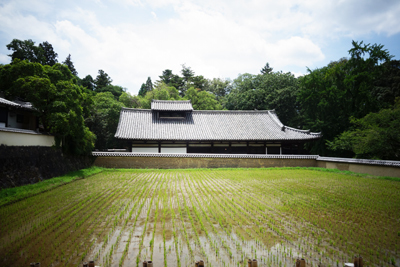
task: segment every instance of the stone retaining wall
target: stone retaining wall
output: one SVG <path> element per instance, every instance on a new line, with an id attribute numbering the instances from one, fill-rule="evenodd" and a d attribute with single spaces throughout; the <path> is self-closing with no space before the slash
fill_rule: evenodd
<path id="1" fill-rule="evenodd" d="M 96 158 L 94 165 L 109 168 L 145 168 L 168 169 L 191 168 L 249 168 L 272 167 L 292 167 L 296 166 L 303 167 L 315 167 L 316 165 L 315 159 L 311 159 L 263 158 L 226 158 L 178 157 L 109 157 L 103 156 Z"/>
<path id="2" fill-rule="evenodd" d="M 51 147 L 33 146 L 8 146 L 0 145 L 0 189 L 5 188 L 18 186 L 35 183 L 47 179 L 63 175 L 69 172 L 81 169 L 86 168 L 92 165 L 93 161 L 93 157 L 75 157 L 63 155 L 60 149 L 56 149 Z"/>
<path id="3" fill-rule="evenodd" d="M 354 172 L 359 173 L 364 173 L 379 176 L 400 177 L 400 162 L 396 161 L 367 160 L 357 159 L 331 158 L 327 157 L 319 157 L 317 160 L 317 167 L 342 170 Z"/>
<path id="4" fill-rule="evenodd" d="M 113 168 L 145 168 L 168 169 L 191 168 L 234 168 L 238 167 L 245 168 L 276 167 L 312 167 L 333 168 L 341 170 L 346 170 L 359 173 L 363 173 L 380 176 L 400 177 L 400 161 L 367 160 L 359 159 L 332 158 L 328 157 L 320 157 L 316 155 L 259 155 L 217 154 L 166 154 L 150 153 L 112 152 L 92 152 L 96 158 L 94 165 L 102 167 Z"/>
<path id="5" fill-rule="evenodd" d="M 319 156 L 299 155 L 273 155 L 251 154 L 170 154 L 148 153 L 133 153 L 127 152 L 123 153 L 107 152 L 93 152 L 93 156 L 97 156 L 93 165 L 111 168 L 156 168 L 165 169 L 188 168 L 233 168 L 237 167 L 248 168 L 273 167 L 315 167 L 316 163 L 315 159 Z"/>

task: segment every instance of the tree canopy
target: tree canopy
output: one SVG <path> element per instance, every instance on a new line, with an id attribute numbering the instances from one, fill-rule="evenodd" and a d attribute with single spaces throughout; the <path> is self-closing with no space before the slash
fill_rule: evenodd
<path id="1" fill-rule="evenodd" d="M 36 108 L 43 129 L 55 135 L 58 145 L 62 144 L 64 151 L 79 154 L 89 153 L 95 143 L 96 149 L 104 149 L 121 146 L 122 142 L 113 139 L 118 123 L 120 109 L 124 107 L 150 109 L 152 99 L 167 100 L 191 100 L 194 109 L 209 110 L 223 109 L 236 110 L 275 110 L 283 124 L 296 128 L 309 129 L 314 132 L 322 132 L 323 136 L 320 140 L 306 144 L 306 148 L 309 153 L 329 156 L 360 157 L 386 159 L 399 159 L 399 138 L 400 60 L 394 60 L 388 51 L 381 45 L 353 41 L 347 58 L 342 58 L 314 70 L 308 69 L 308 73 L 297 78 L 291 72 L 274 71 L 267 62 L 261 69 L 259 74 L 240 74 L 235 80 L 216 78 L 208 79 L 201 75 L 197 75 L 191 67 L 183 65 L 179 74 L 174 74 L 171 69 L 165 69 L 154 84 L 150 77 L 143 83 L 137 96 L 129 93 L 126 88 L 114 84 L 110 76 L 104 71 L 100 69 L 95 79 L 89 74 L 80 79 L 69 54 L 63 64 L 57 63 L 57 54 L 50 43 L 44 42 L 36 46 L 32 40 L 23 41 L 15 39 L 6 47 L 13 52 L 9 55 L 13 61 L 9 64 L 0 65 L 0 91 L 6 98 L 19 97 L 31 102 Z"/>
<path id="2" fill-rule="evenodd" d="M 104 92 L 100 90 L 103 89 L 101 88 L 111 85 L 112 81 L 112 80 L 107 73 L 106 74 L 103 70 L 99 70 L 96 79 L 94 80 L 95 90 L 100 92 Z"/>
<path id="3" fill-rule="evenodd" d="M 8 56 L 12 57 L 11 58 L 11 62 L 15 59 L 27 60 L 31 62 L 36 62 L 45 65 L 53 66 L 58 62 L 57 58 L 58 54 L 54 50 L 52 45 L 46 41 L 42 43 L 37 46 L 35 44 L 31 39 L 22 41 L 23 40 L 13 39 L 11 43 L 6 46 L 8 50 L 12 50 L 14 52 Z"/>
<path id="4" fill-rule="evenodd" d="M 69 54 L 66 59 L 63 63 L 64 64 L 68 67 L 72 74 L 76 76 L 78 75 L 78 72 L 77 72 L 71 59 L 71 54 Z"/>
<path id="5" fill-rule="evenodd" d="M 371 113 L 360 119 L 352 117 L 350 119 L 352 126 L 350 130 L 343 132 L 339 135 L 331 142 L 328 141 L 328 146 L 333 150 L 351 151 L 359 158 L 363 158 L 400 160 L 400 98 L 397 98 L 397 101 L 393 108 L 383 109 L 376 113 Z"/>
<path id="6" fill-rule="evenodd" d="M 226 108 L 233 110 L 270 110 L 275 109 L 280 119 L 284 124 L 295 127 L 298 127 L 299 121 L 298 123 L 299 117 L 297 100 L 298 86 L 298 81 L 292 73 L 272 72 L 271 73 L 255 75 L 247 74 L 240 75 L 233 81 L 232 88 L 226 99 Z"/>
<path id="7" fill-rule="evenodd" d="M 313 153 L 323 155 L 336 155 L 349 156 L 349 154 L 339 154 L 334 151 L 330 151 L 326 145 L 326 141 L 332 141 L 336 136 L 350 128 L 350 116 L 359 119 L 371 112 L 376 112 L 389 104 L 383 98 L 379 99 L 380 85 L 376 82 L 381 79 L 385 69 L 382 63 L 389 62 L 391 58 L 390 54 L 380 45 L 373 45 L 358 43 L 353 41 L 353 48 L 349 50 L 350 58 L 332 62 L 328 66 L 314 70 L 309 70 L 309 74 L 300 79 L 300 89 L 298 95 L 298 101 L 301 105 L 300 109 L 302 114 L 305 127 L 309 128 L 316 131 L 321 131 L 324 135 L 321 141 L 316 143 L 310 148 Z"/>
<path id="8" fill-rule="evenodd" d="M 45 131 L 55 135 L 56 145 L 61 146 L 65 152 L 75 154 L 89 154 L 93 148 L 95 137 L 85 125 L 84 119 L 89 113 L 92 103 L 91 98 L 84 92 L 82 87 L 77 85 L 74 77 L 66 66 L 58 63 L 52 66 L 47 65 L 43 66 L 39 63 L 31 62 L 24 60 L 15 59 L 12 64 L 6 65 L 0 67 L 0 90 L 9 96 L 20 97 L 31 102 L 36 109 L 37 113 Z"/>

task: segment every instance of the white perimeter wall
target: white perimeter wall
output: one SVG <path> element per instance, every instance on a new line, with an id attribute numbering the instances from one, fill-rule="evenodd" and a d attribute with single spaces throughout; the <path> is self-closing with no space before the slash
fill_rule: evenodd
<path id="1" fill-rule="evenodd" d="M 20 133 L 10 132 L 0 131 L 0 144 L 3 144 L 9 146 L 47 146 L 49 147 L 55 145 L 54 136 L 35 134 Z"/>
<path id="2" fill-rule="evenodd" d="M 132 147 L 132 152 L 135 153 L 158 153 L 158 147 Z"/>
<path id="3" fill-rule="evenodd" d="M 187 153 L 186 147 L 161 147 L 161 153 L 178 153 L 183 154 Z"/>

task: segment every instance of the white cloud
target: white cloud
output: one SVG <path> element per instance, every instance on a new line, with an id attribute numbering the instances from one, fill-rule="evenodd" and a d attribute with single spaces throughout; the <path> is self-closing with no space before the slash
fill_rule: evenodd
<path id="1" fill-rule="evenodd" d="M 276 70 L 291 71 L 290 67 L 300 67 L 311 66 L 326 59 L 322 49 L 330 40 L 344 36 L 355 36 L 372 32 L 389 35 L 395 34 L 400 32 L 400 3 L 396 1 L 388 1 L 384 4 L 372 2 L 348 1 L 324 1 L 312 0 L 268 1 L 262 0 L 242 1 L 238 0 L 224 1 L 204 0 L 200 1 L 180 0 L 110 0 L 111 2 L 92 0 L 98 2 L 90 8 L 84 6 L 63 8 L 55 16 L 50 18 L 55 4 L 50 1 L 39 4 L 40 9 L 19 8 L 23 1 L 18 0 L 17 4 L 10 2 L 0 6 L 0 37 L 10 42 L 12 38 L 25 39 L 32 39 L 38 42 L 49 41 L 59 55 L 59 61 L 63 61 L 71 53 L 73 62 L 81 77 L 90 74 L 95 77 L 98 70 L 102 69 L 109 74 L 116 84 L 126 87 L 135 94 L 149 75 L 155 81 L 164 69 L 168 68 L 179 74 L 182 64 L 189 66 L 197 73 L 209 78 L 220 77 L 234 79 L 240 73 L 258 73 L 267 61 Z M 119 17 L 118 8 L 122 8 L 129 13 L 145 12 L 150 18 L 145 21 L 136 21 L 131 18 Z M 106 9 L 108 17 L 120 18 L 109 25 L 97 9 Z M 300 75 L 298 69 L 293 72 Z M 5 58 L 0 56 L 0 62 Z"/>
<path id="2" fill-rule="evenodd" d="M 300 67 L 309 65 L 315 62 L 323 60 L 325 57 L 320 48 L 310 40 L 306 38 L 296 36 L 288 39 L 283 40 L 279 40 L 277 43 L 272 45 L 270 51 L 273 51 L 272 56 L 277 64 L 275 65 L 282 67 L 282 68 L 287 65 L 295 65 Z"/>

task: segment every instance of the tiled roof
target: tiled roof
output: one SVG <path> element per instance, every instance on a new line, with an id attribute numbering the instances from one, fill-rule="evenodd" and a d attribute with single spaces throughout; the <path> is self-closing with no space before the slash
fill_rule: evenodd
<path id="1" fill-rule="evenodd" d="M 11 101 L 0 97 L 0 104 L 3 104 L 9 106 L 21 108 L 29 109 L 33 110 L 34 109 L 31 103 L 30 102 L 18 101 L 20 100 Z"/>
<path id="2" fill-rule="evenodd" d="M 143 153 L 121 152 L 92 152 L 92 155 L 98 157 L 167 157 L 190 158 L 243 158 L 278 159 L 317 159 L 319 155 L 276 155 L 254 154 L 202 154 L 192 153 L 188 154 L 170 153 Z"/>
<path id="3" fill-rule="evenodd" d="M 300 130 L 285 126 L 280 121 L 274 111 L 230 111 L 196 110 L 187 114 L 185 119 L 170 119 L 157 118 L 157 114 L 151 110 L 122 108 L 119 123 L 115 137 L 120 139 L 143 140 L 235 140 L 240 141 L 258 140 L 262 141 L 275 140 L 306 140 L 317 139 L 321 137 L 321 133 L 313 133 L 309 131 Z"/>
<path id="4" fill-rule="evenodd" d="M 16 107 L 20 107 L 20 105 L 12 101 L 10 101 L 6 99 L 0 97 L 0 104 L 4 104 L 4 105 Z"/>
<path id="5" fill-rule="evenodd" d="M 17 100 L 13 101 L 21 106 L 20 107 L 28 109 L 34 109 L 32 104 L 30 102 L 26 102 Z"/>
<path id="6" fill-rule="evenodd" d="M 354 163 L 359 164 L 378 165 L 391 166 L 396 167 L 400 167 L 400 161 L 380 160 L 365 159 L 347 158 L 343 158 L 325 157 L 318 157 L 317 160 L 320 161 L 338 162 L 343 163 Z"/>
<path id="7" fill-rule="evenodd" d="M 153 99 L 151 103 L 151 109 L 157 111 L 192 111 L 193 109 L 192 105 L 190 100 L 181 101 L 161 100 L 155 100 Z"/>

